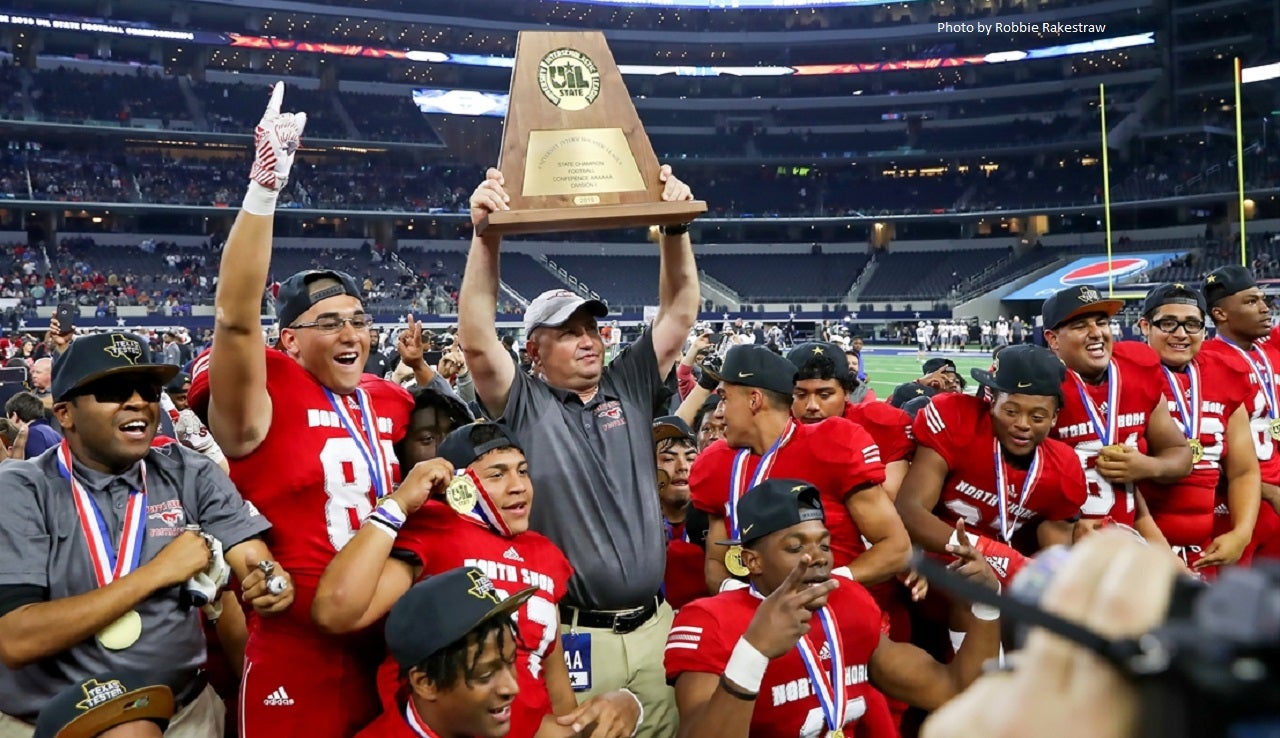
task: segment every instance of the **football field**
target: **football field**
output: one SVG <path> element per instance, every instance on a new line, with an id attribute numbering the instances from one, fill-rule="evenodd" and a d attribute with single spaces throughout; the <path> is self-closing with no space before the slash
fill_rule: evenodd
<path id="1" fill-rule="evenodd" d="M 862 363 L 868 375 L 868 379 L 878 399 L 887 400 L 894 388 L 903 383 L 914 380 L 922 375 L 921 368 L 923 363 L 914 347 L 898 346 L 865 346 L 862 355 Z M 944 351 L 927 354 L 925 358 L 940 357 L 948 358 L 955 362 L 959 373 L 966 381 L 966 392 L 972 394 L 976 384 L 969 373 L 970 367 L 989 368 L 991 361 L 989 351 L 978 351 L 975 344 L 963 352 Z"/>

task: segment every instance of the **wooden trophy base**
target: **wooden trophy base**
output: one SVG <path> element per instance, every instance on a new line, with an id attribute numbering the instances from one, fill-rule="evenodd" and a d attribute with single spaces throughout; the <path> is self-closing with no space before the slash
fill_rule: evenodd
<path id="1" fill-rule="evenodd" d="M 491 213 L 475 229 L 477 234 L 511 235 L 557 231 L 581 231 L 682 224 L 689 223 L 708 209 L 705 201 L 688 201 L 622 204 L 529 210 L 510 210 Z"/>

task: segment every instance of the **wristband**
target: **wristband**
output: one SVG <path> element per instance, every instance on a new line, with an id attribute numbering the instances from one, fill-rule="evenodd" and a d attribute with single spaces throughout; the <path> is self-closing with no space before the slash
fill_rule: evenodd
<path id="1" fill-rule="evenodd" d="M 251 180 L 242 203 L 242 210 L 254 215 L 265 216 L 273 216 L 275 212 L 279 191 L 267 188 Z"/>
<path id="2" fill-rule="evenodd" d="M 679 236 L 687 233 L 689 229 L 689 223 L 685 223 L 683 224 L 676 224 L 660 226 L 659 229 L 664 236 Z"/>
<path id="3" fill-rule="evenodd" d="M 749 702 L 753 702 L 757 699 L 758 694 L 743 692 L 736 687 L 732 685 L 730 681 L 722 674 L 719 679 L 721 688 L 732 697 L 741 700 Z"/>
<path id="4" fill-rule="evenodd" d="M 369 525 L 386 534 L 394 541 L 398 538 L 398 530 L 394 528 L 387 522 L 371 515 L 366 521 Z"/>
<path id="5" fill-rule="evenodd" d="M 389 498 L 380 501 L 378 505 L 370 515 L 370 519 L 384 524 L 398 532 L 405 522 L 406 517 L 401 506 L 394 500 Z"/>
<path id="6" fill-rule="evenodd" d="M 723 672 L 723 678 L 739 688 L 744 693 L 750 693 L 754 696 L 759 693 L 764 675 L 770 660 L 761 653 L 746 640 L 745 636 L 739 638 Z"/>
<path id="7" fill-rule="evenodd" d="M 988 622 L 998 620 L 1000 616 L 1000 610 L 993 606 L 981 603 L 973 603 L 970 608 L 972 615 L 977 619 Z"/>
<path id="8" fill-rule="evenodd" d="M 639 712 L 631 738 L 634 738 L 643 724 L 645 715 L 644 704 L 637 695 L 629 689 L 624 687 L 617 691 L 627 694 L 633 698 L 637 705 Z"/>

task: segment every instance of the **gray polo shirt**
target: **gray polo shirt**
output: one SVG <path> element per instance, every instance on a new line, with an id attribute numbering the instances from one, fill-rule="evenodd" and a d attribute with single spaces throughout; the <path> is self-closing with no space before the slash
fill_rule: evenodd
<path id="1" fill-rule="evenodd" d="M 45 588 L 51 601 L 83 594 L 97 587 L 87 544 L 82 533 L 68 482 L 60 475 L 56 447 L 32 460 L 0 464 L 0 585 L 32 585 Z M 58 692 L 92 675 L 123 668 L 148 673 L 197 669 L 205 662 L 205 641 L 197 611 L 179 609 L 179 587 L 158 591 L 136 608 L 143 620 L 142 636 L 136 644 L 122 651 L 107 651 L 92 637 L 62 653 L 14 672 L 0 663 L 0 711 L 30 721 Z M 195 523 L 229 547 L 269 530 L 271 524 L 243 501 L 225 473 L 203 455 L 176 444 L 151 449 L 146 458 L 147 534 L 140 561 L 151 561 L 170 540 L 181 534 L 185 525 Z M 74 463 L 76 480 L 96 499 L 115 544 L 119 541 L 128 494 L 142 482 L 138 466 L 119 476 L 110 476 Z"/>
<path id="2" fill-rule="evenodd" d="M 556 388 L 517 370 L 503 419 L 513 427 L 525 449 L 535 493 L 530 527 L 545 535 L 563 550 L 575 570 L 565 602 L 591 610 L 618 610 L 640 606 L 657 593 L 664 575 L 666 548 L 656 483 L 656 464 L 651 429 L 654 397 L 662 384 L 650 336 L 646 333 L 632 348 L 605 368 L 596 395 L 585 406 L 576 393 Z"/>

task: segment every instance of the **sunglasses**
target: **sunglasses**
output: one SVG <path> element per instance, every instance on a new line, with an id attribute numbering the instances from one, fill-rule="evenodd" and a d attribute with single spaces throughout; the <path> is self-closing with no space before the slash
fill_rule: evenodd
<path id="1" fill-rule="evenodd" d="M 66 397 L 67 400 L 85 396 L 92 396 L 97 402 L 107 404 L 123 404 L 129 401 L 137 394 L 144 402 L 151 403 L 158 402 L 163 388 L 158 384 L 145 382 L 135 378 L 113 377 L 92 382 L 75 390 Z"/>

